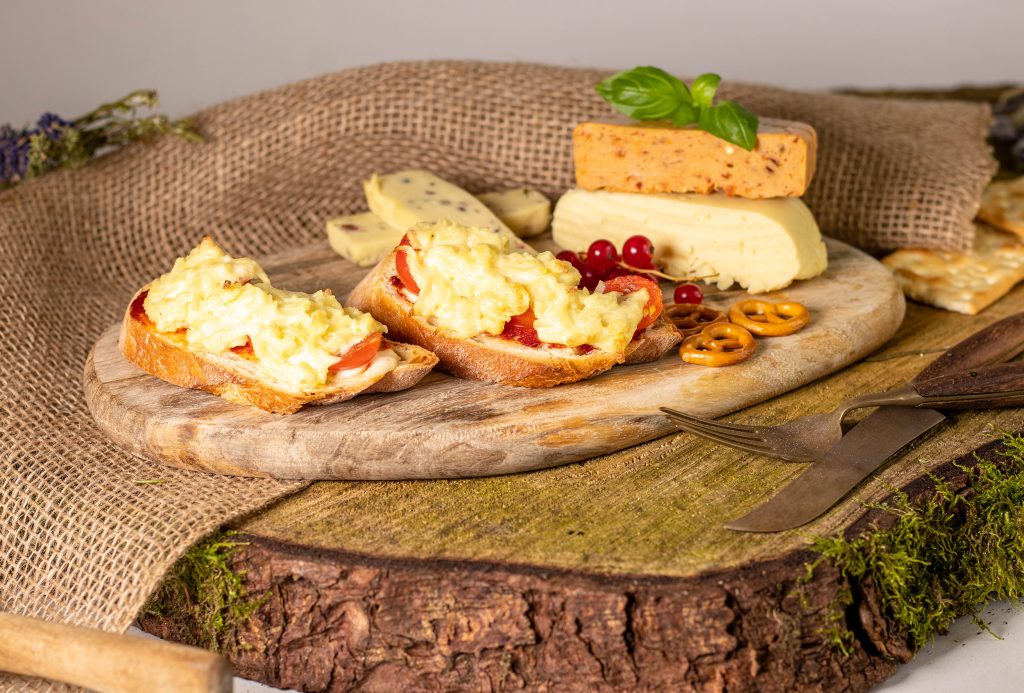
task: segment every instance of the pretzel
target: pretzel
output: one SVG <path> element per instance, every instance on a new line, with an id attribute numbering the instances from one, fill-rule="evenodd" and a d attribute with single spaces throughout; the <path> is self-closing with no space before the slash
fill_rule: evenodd
<path id="1" fill-rule="evenodd" d="M 755 352 L 755 342 L 753 336 L 741 326 L 726 322 L 719 322 L 708 325 L 699 333 L 685 339 L 679 351 L 680 358 L 685 362 L 712 367 L 733 365 L 749 358 Z"/>
<path id="2" fill-rule="evenodd" d="M 756 299 L 746 299 L 733 305 L 728 312 L 728 317 L 732 322 L 745 328 L 755 335 L 762 337 L 783 336 L 794 333 L 809 323 L 810 315 L 806 308 L 801 304 L 793 302 L 782 302 L 775 304 Z"/>
<path id="3" fill-rule="evenodd" d="M 708 325 L 728 321 L 725 313 L 700 304 L 686 303 L 669 305 L 664 308 L 663 312 L 681 333 L 685 337 L 699 333 Z"/>

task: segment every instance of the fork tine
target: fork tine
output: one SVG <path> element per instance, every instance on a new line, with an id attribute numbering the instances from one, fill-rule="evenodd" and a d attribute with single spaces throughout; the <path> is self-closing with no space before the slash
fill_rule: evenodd
<path id="1" fill-rule="evenodd" d="M 715 422 L 697 418 L 669 417 L 676 421 L 682 422 L 693 428 L 729 437 L 754 441 L 763 441 L 767 439 L 766 431 L 761 428 L 746 427 L 742 428 L 734 428 L 727 424 L 722 424 Z"/>
<path id="2" fill-rule="evenodd" d="M 774 449 L 766 445 L 758 445 L 741 440 L 703 431 L 696 430 L 691 428 L 686 424 L 680 421 L 674 421 L 675 425 L 682 431 L 731 447 L 740 449 L 757 454 L 766 455 L 771 455 L 775 453 Z"/>
<path id="3" fill-rule="evenodd" d="M 726 423 L 694 416 L 668 408 L 662 406 L 661 410 L 670 417 L 676 420 L 686 422 L 694 426 L 709 430 L 715 430 L 727 435 L 752 435 L 762 437 L 764 432 L 762 427 L 739 424 Z"/>

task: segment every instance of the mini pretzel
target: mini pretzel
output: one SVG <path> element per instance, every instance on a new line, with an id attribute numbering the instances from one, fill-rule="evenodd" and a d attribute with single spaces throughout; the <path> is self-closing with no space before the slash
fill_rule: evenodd
<path id="1" fill-rule="evenodd" d="M 755 352 L 755 342 L 753 336 L 741 326 L 726 322 L 709 324 L 699 333 L 685 339 L 679 351 L 681 359 L 686 362 L 713 367 L 733 365 L 749 358 Z"/>
<path id="2" fill-rule="evenodd" d="M 722 312 L 700 304 L 683 303 L 666 306 L 662 313 L 667 316 L 685 338 L 686 337 L 699 333 L 708 325 L 727 321 L 726 315 Z"/>
<path id="3" fill-rule="evenodd" d="M 793 302 L 782 302 L 775 304 L 756 299 L 747 299 L 737 303 L 730 308 L 728 315 L 732 322 L 745 328 L 757 336 L 765 337 L 790 335 L 810 323 L 810 314 L 803 305 Z"/>

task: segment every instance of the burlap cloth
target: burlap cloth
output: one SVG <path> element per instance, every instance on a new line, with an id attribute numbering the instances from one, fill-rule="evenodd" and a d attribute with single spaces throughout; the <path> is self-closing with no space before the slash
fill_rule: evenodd
<path id="1" fill-rule="evenodd" d="M 364 208 L 361 181 L 374 171 L 425 166 L 473 191 L 528 184 L 554 197 L 572 184 L 570 129 L 576 121 L 609 113 L 592 88 L 605 72 L 532 65 L 436 62 L 392 64 L 349 70 L 224 104 L 198 114 L 197 123 L 210 141 L 199 146 L 169 136 L 152 145 L 134 146 L 73 171 L 55 173 L 0 195 L 0 415 L 0 610 L 117 631 L 125 629 L 169 566 L 196 540 L 220 525 L 301 487 L 301 483 L 225 477 L 179 471 L 134 459 L 107 442 L 95 428 L 82 398 L 81 376 L 86 354 L 102 330 L 117 320 L 133 290 L 163 271 L 206 232 L 237 253 L 259 255 L 323 238 L 326 217 Z M 987 107 L 957 103 L 916 103 L 737 86 L 722 91 L 760 114 L 804 120 L 818 128 L 821 146 L 819 172 L 807 200 L 828 233 L 873 251 L 908 245 L 960 248 L 970 245 L 970 220 L 994 165 L 983 139 L 989 119 Z M 138 483 L 158 477 L 163 484 Z"/>

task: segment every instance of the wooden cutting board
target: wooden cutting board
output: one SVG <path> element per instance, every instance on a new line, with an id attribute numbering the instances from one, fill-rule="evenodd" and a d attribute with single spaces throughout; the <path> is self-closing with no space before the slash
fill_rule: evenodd
<path id="1" fill-rule="evenodd" d="M 100 428 L 119 445 L 137 455 L 173 466 L 232 474 L 286 478 L 369 480 L 473 477 L 548 468 L 612 452 L 665 435 L 674 429 L 657 408 L 668 406 L 708 416 L 718 416 L 773 397 L 835 371 L 875 350 L 895 333 L 904 315 L 904 298 L 887 270 L 866 254 L 837 241 L 828 240 L 829 270 L 823 275 L 768 295 L 804 303 L 812 314 L 812 324 L 794 336 L 758 340 L 758 352 L 744 364 L 717 370 L 680 362 L 674 350 L 657 362 L 617 368 L 584 382 L 547 389 L 518 388 L 456 379 L 441 373 L 431 373 L 417 387 L 400 393 L 362 396 L 333 406 L 310 406 L 288 417 L 233 404 L 207 393 L 175 387 L 141 371 L 121 357 L 114 325 L 98 339 L 84 369 L 86 401 Z M 275 285 L 304 292 L 329 287 L 343 297 L 367 271 L 341 259 L 325 244 L 297 248 L 262 262 Z M 724 309 L 746 293 L 731 291 L 709 294 L 704 302 Z"/>

